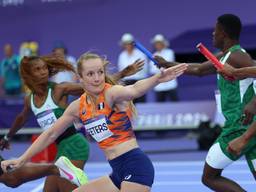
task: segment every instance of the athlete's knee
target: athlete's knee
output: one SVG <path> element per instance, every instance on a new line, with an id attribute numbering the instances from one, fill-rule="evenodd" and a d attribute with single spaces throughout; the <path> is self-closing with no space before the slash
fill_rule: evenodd
<path id="1" fill-rule="evenodd" d="M 201 181 L 204 185 L 208 186 L 212 185 L 213 182 L 216 182 L 214 181 L 220 177 L 220 175 L 210 174 L 203 173 L 202 178 L 201 176 Z"/>
<path id="2" fill-rule="evenodd" d="M 203 174 L 201 178 L 201 182 L 205 185 L 208 186 L 210 182 L 211 179 L 205 175 Z"/>

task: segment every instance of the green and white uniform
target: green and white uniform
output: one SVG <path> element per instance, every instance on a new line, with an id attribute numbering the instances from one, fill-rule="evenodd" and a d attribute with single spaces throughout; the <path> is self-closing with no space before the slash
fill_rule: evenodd
<path id="1" fill-rule="evenodd" d="M 65 156 L 71 160 L 83 160 L 87 161 L 89 154 L 89 145 L 86 139 L 81 134 L 77 133 L 77 132 L 74 126 L 71 126 L 63 133 L 56 139 L 57 149 L 58 153 L 57 151 L 56 159 L 57 159 L 61 156 Z M 43 105 L 39 108 L 36 107 L 34 103 L 34 96 L 35 95 L 31 94 L 31 108 L 37 119 L 37 121 L 40 126 L 43 130 L 47 130 L 49 128 L 54 124 L 57 119 L 61 117 L 65 110 L 66 109 L 62 108 L 56 104 L 55 103 L 52 97 L 52 91 L 54 88 L 55 83 L 49 83 L 48 86 L 48 94 L 46 99 Z"/>
<path id="2" fill-rule="evenodd" d="M 248 78 L 241 80 L 230 81 L 225 79 L 220 75 L 218 73 L 217 77 L 218 81 L 218 87 L 220 95 L 217 101 L 218 108 L 222 110 L 220 111 L 225 118 L 225 122 L 224 126 L 220 135 L 217 139 L 215 144 L 211 147 L 208 154 L 206 158 L 207 163 L 214 168 L 219 169 L 223 169 L 231 163 L 241 157 L 240 156 L 236 156 L 229 153 L 227 150 L 228 143 L 245 132 L 249 125 L 246 126 L 242 125 L 242 119 L 243 110 L 245 106 L 255 95 L 253 84 L 253 78 Z M 244 150 L 241 155 L 245 155 L 251 170 L 253 171 L 256 170 L 256 161 L 255 163 L 255 167 L 252 165 L 256 158 L 256 139 L 252 139 L 248 146 Z M 228 51 L 220 60 L 222 63 L 226 63 L 229 57 L 233 52 L 240 51 L 244 52 L 246 51 L 239 46 L 241 45 L 236 45 L 231 47 Z"/>

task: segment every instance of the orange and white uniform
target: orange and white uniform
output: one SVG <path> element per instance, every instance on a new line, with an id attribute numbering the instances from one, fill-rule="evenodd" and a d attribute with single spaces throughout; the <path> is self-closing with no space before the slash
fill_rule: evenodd
<path id="1" fill-rule="evenodd" d="M 80 98 L 79 115 L 82 122 L 87 133 L 91 135 L 98 143 L 101 149 L 105 149 L 119 144 L 123 142 L 127 141 L 135 137 L 134 133 L 132 129 L 132 125 L 129 114 L 131 114 L 130 110 L 124 111 L 119 111 L 110 107 L 105 101 L 105 94 L 106 90 L 110 88 L 112 85 L 106 83 L 104 89 L 97 99 L 96 104 L 92 104 L 85 92 Z"/>

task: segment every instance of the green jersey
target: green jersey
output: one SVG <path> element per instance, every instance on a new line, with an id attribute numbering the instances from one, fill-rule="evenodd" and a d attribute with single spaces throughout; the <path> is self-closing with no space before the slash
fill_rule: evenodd
<path id="1" fill-rule="evenodd" d="M 229 130 L 226 129 L 232 129 L 232 130 L 236 129 L 245 128 L 241 126 L 241 117 L 245 106 L 252 98 L 255 94 L 253 87 L 253 78 L 248 78 L 241 80 L 236 80 L 232 81 L 224 79 L 223 76 L 219 75 L 217 76 L 218 82 L 217 82 L 220 93 L 221 110 L 226 120 L 223 129 L 224 132 Z M 228 50 L 228 52 L 219 60 L 223 63 L 225 63 L 233 52 L 240 51 L 244 52 L 246 51 L 239 46 L 241 45 L 236 45 L 232 47 Z"/>
<path id="2" fill-rule="evenodd" d="M 31 108 L 36 117 L 38 123 L 43 130 L 46 130 L 52 126 L 57 120 L 57 119 L 61 117 L 65 110 L 65 109 L 57 105 L 54 101 L 52 97 L 52 91 L 54 88 L 55 83 L 49 83 L 48 86 L 48 94 L 46 99 L 44 103 L 41 107 L 36 107 L 34 103 L 34 94 L 31 94 Z M 76 133 L 76 130 L 74 126 L 71 126 L 61 135 L 59 137 L 56 141 L 58 143 L 65 138 L 66 138 Z"/>

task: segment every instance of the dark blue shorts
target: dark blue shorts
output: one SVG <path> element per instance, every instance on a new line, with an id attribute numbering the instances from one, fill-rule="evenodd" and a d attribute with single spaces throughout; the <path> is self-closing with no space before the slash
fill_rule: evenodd
<path id="1" fill-rule="evenodd" d="M 112 168 L 112 173 L 110 174 L 110 178 L 117 188 L 121 189 L 121 183 L 124 181 L 132 182 L 144 185 L 151 187 L 153 183 L 154 179 L 154 169 L 153 165 L 151 161 L 144 153 L 141 149 L 137 148 L 129 151 L 114 159 L 109 161 L 109 163 Z"/>

